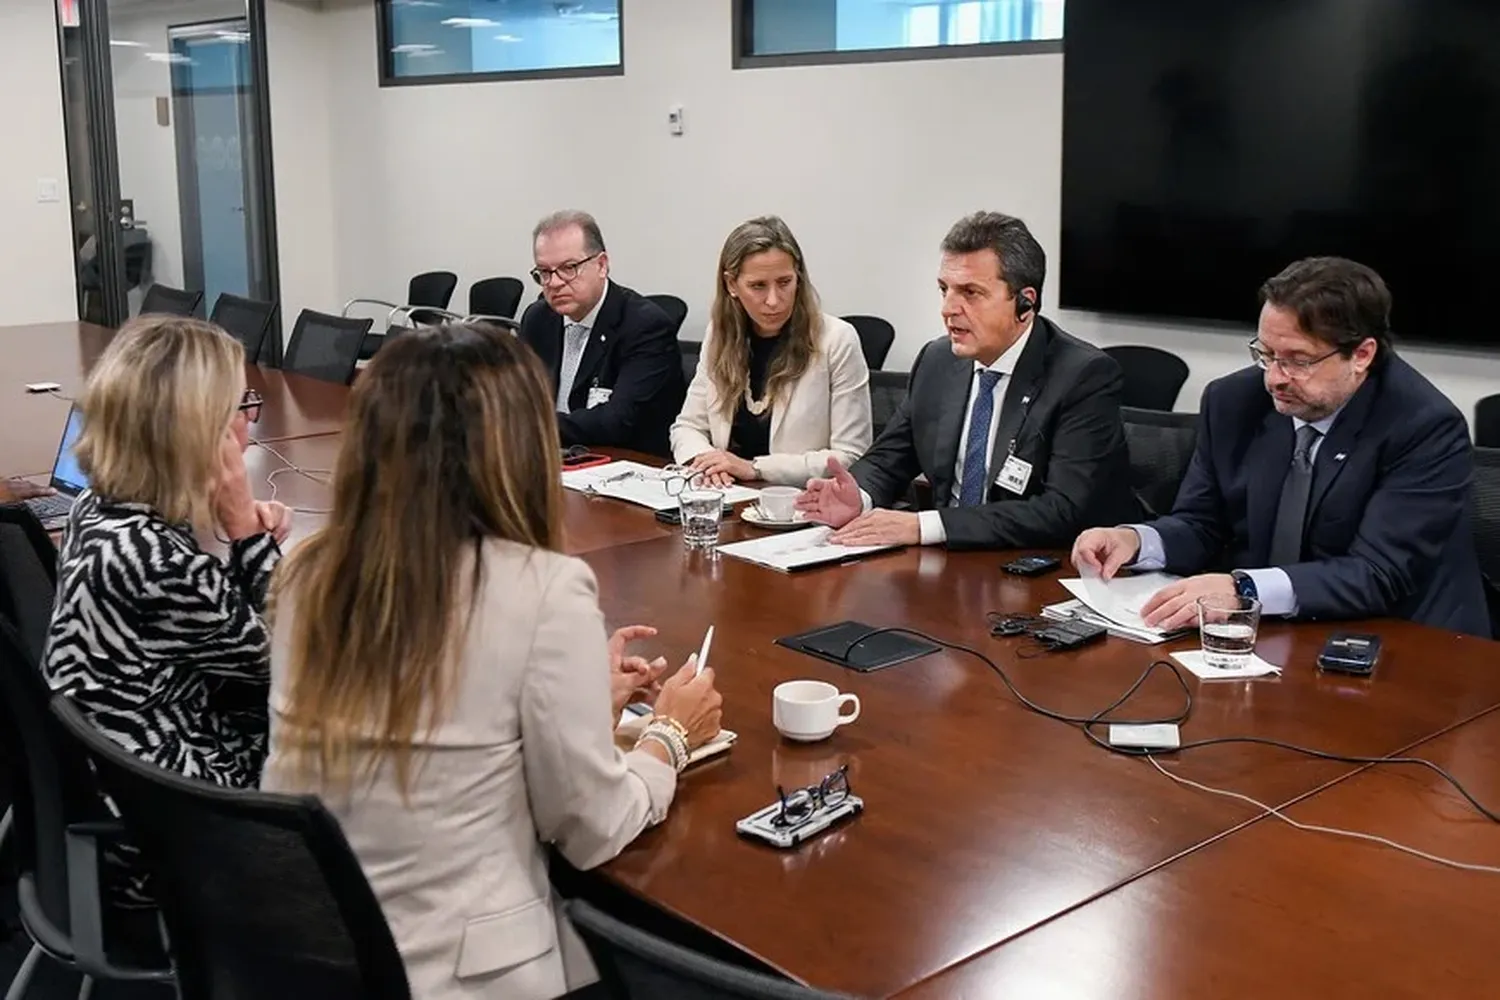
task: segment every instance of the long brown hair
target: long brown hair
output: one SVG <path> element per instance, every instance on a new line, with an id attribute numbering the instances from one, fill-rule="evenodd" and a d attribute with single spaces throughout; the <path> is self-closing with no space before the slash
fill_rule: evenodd
<path id="1" fill-rule="evenodd" d="M 797 280 L 796 297 L 783 341 L 767 373 L 766 397 L 774 403 L 808 368 L 823 330 L 818 296 L 808 276 L 802 251 L 786 223 L 777 216 L 763 216 L 746 221 L 734 229 L 723 244 L 716 274 L 716 294 L 712 309 L 713 338 L 707 360 L 712 381 L 718 390 L 721 413 L 731 419 L 750 383 L 749 362 L 753 324 L 743 305 L 729 293 L 728 285 L 739 276 L 747 257 L 774 250 L 784 251 L 793 261 Z"/>
<path id="2" fill-rule="evenodd" d="M 463 645 L 482 582 L 481 544 L 492 537 L 555 551 L 561 538 L 560 446 L 545 373 L 537 357 L 515 337 L 486 327 L 457 324 L 408 332 L 386 344 L 357 380 L 334 474 L 332 510 L 327 527 L 291 553 L 278 569 L 272 615 L 283 607 L 295 618 L 287 647 L 288 697 L 285 710 L 289 764 L 300 783 L 348 789 L 359 763 L 369 774 L 388 755 L 403 797 L 411 785 L 413 740 L 445 719 L 454 687 L 453 664 Z"/>

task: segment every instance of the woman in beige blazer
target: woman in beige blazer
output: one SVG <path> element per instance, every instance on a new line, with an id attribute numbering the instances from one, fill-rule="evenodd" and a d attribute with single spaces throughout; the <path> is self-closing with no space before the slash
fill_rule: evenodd
<path id="1" fill-rule="evenodd" d="M 718 733 L 720 710 L 711 670 L 681 669 L 655 694 L 655 718 L 631 752 L 616 749 L 614 723 L 627 700 L 651 696 L 665 663 L 625 657 L 624 642 L 653 630 L 634 626 L 608 640 L 587 564 L 560 554 L 560 451 L 546 374 L 532 352 L 513 337 L 485 328 L 452 326 L 412 332 L 383 349 L 356 383 L 333 484 L 330 524 L 283 560 L 273 592 L 271 751 L 262 784 L 266 789 L 317 793 L 337 816 L 385 912 L 404 960 L 413 996 L 429 1000 L 546 1000 L 590 982 L 594 969 L 550 892 L 543 843 L 552 842 L 573 865 L 586 869 L 612 858 L 644 828 L 664 818 L 689 751 Z"/>
<path id="2" fill-rule="evenodd" d="M 711 485 L 726 486 L 736 480 L 762 480 L 772 483 L 803 486 L 809 478 L 824 476 L 830 457 L 849 465 L 869 448 L 873 433 L 867 369 L 857 332 L 846 322 L 822 313 L 798 243 L 782 219 L 772 216 L 747 220 L 728 236 L 720 255 L 711 324 L 706 331 L 698 365 L 681 412 L 670 431 L 674 460 L 700 470 Z"/>

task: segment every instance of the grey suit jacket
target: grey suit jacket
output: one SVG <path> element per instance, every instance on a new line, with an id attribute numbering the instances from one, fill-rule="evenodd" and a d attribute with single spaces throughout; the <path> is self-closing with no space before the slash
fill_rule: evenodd
<path id="1" fill-rule="evenodd" d="M 413 997 L 435 1000 L 549 1000 L 594 979 L 594 970 L 576 934 L 567 926 L 550 890 L 543 845 L 551 841 L 573 865 L 587 869 L 615 857 L 644 827 L 663 819 L 675 791 L 675 771 L 649 754 L 616 749 L 605 632 L 592 571 L 580 560 L 495 540 L 483 544 L 483 587 L 457 667 L 451 709 L 435 730 L 421 737 L 409 799 L 404 803 L 387 764 L 346 796 L 299 785 L 285 767 L 286 644 L 296 597 L 289 594 L 276 623 L 272 646 L 271 749 L 262 788 L 319 794 L 337 816 L 385 912 L 406 966 Z"/>
<path id="2" fill-rule="evenodd" d="M 933 503 L 941 513 L 949 548 L 1066 547 L 1084 528 L 1128 522 L 1141 516 L 1130 482 L 1129 460 L 1120 413 L 1124 376 L 1115 360 L 1038 316 L 1005 395 L 991 458 L 988 503 L 974 507 L 949 507 L 957 486 L 954 475 L 975 363 L 954 356 L 946 336 L 926 344 L 914 365 L 907 397 L 867 454 L 850 471 L 877 507 L 889 506 L 903 497 L 919 473 L 932 485 Z M 1014 441 L 1014 454 L 1032 465 L 1032 473 L 1024 494 L 1019 496 L 993 483 Z"/>

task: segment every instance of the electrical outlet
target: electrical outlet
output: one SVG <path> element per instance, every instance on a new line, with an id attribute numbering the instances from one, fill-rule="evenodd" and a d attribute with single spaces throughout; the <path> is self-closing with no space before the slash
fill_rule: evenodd
<path id="1" fill-rule="evenodd" d="M 669 132 L 671 135 L 680 136 L 684 134 L 684 130 L 683 109 L 681 105 L 673 105 L 669 110 L 668 116 Z"/>
<path id="2" fill-rule="evenodd" d="M 37 202 L 42 203 L 55 203 L 61 201 L 59 180 L 52 178 L 44 178 L 37 181 Z"/>

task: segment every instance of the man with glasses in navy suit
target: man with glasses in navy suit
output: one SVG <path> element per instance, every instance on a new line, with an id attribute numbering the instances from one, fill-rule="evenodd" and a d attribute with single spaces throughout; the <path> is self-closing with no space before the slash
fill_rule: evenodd
<path id="1" fill-rule="evenodd" d="M 1073 546 L 1074 563 L 1109 578 L 1122 568 L 1161 569 L 1187 577 L 1156 593 L 1141 611 L 1149 625 L 1170 629 L 1196 623 L 1196 600 L 1207 595 L 1257 597 L 1265 615 L 1311 619 L 1393 617 L 1485 637 L 1490 629 L 1472 528 L 1472 454 L 1466 421 L 1453 403 L 1391 349 L 1390 295 L 1380 275 L 1364 265 L 1340 258 L 1311 258 L 1294 263 L 1263 285 L 1257 337 L 1249 346 L 1254 366 L 1211 382 L 1202 396 L 1196 450 L 1171 515 L 1148 524 L 1086 530 Z"/>

